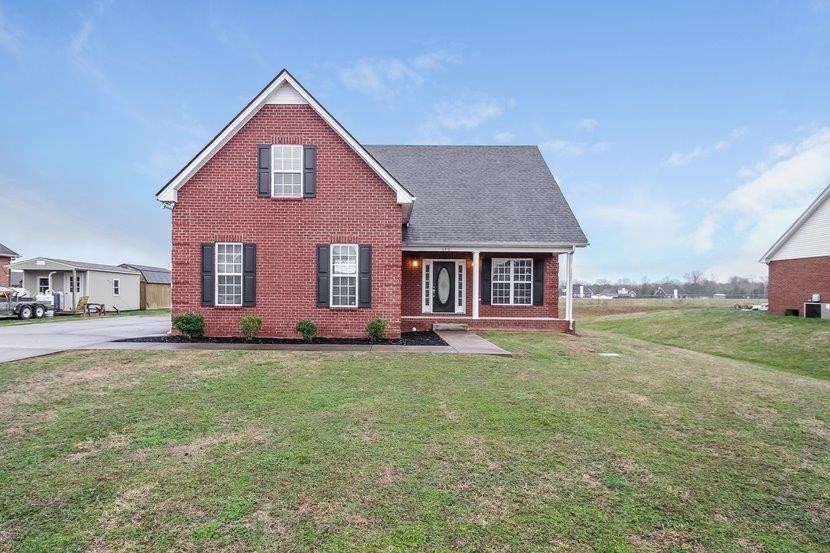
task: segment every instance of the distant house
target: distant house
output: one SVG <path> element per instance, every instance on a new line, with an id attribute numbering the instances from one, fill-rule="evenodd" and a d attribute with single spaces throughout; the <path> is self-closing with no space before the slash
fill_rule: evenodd
<path id="1" fill-rule="evenodd" d="M 19 257 L 19 254 L 4 245 L 0 242 L 0 285 L 10 286 L 17 283 L 12 282 L 12 276 L 8 266 L 15 259 Z"/>
<path id="2" fill-rule="evenodd" d="M 661 286 L 658 286 L 654 292 L 653 292 L 652 296 L 656 298 L 665 298 L 669 297 L 669 294 L 668 294 L 663 290 Z"/>
<path id="3" fill-rule="evenodd" d="M 71 311 L 76 308 L 81 297 L 87 296 L 89 303 L 98 303 L 121 310 L 139 310 L 139 290 L 140 273 L 136 270 L 121 267 L 41 257 L 13 262 L 9 267 L 23 272 L 23 287 L 32 294 L 45 293 L 51 290 L 55 297 L 55 311 Z"/>
<path id="4" fill-rule="evenodd" d="M 775 243 L 760 260 L 769 266 L 769 286 L 768 291 L 769 313 L 804 315 L 804 303 L 814 301 L 814 296 L 818 296 L 818 302 L 830 303 L 830 187 L 829 185 Z"/>
<path id="5" fill-rule="evenodd" d="M 140 287 L 139 304 L 141 310 L 167 308 L 171 308 L 171 271 L 168 269 L 143 265 L 123 263 L 118 266 L 121 267 L 136 270 L 140 272 Z"/>
<path id="6" fill-rule="evenodd" d="M 592 289 L 582 284 L 573 284 L 572 289 L 572 298 L 593 298 L 593 293 Z M 567 289 L 566 285 L 565 286 L 560 287 L 560 296 L 565 297 Z"/>
<path id="7" fill-rule="evenodd" d="M 585 299 L 593 297 L 593 293 L 592 289 L 584 285 L 580 284 L 573 284 L 573 297 L 578 298 L 583 298 Z"/>
<path id="8" fill-rule="evenodd" d="M 633 298 L 637 296 L 636 292 L 625 287 L 619 287 L 617 288 L 605 288 L 598 294 L 595 293 L 591 295 L 595 299 L 629 298 Z"/>

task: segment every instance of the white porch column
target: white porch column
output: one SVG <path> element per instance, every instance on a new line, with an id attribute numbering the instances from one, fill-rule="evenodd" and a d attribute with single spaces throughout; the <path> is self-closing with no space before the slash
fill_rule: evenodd
<path id="1" fill-rule="evenodd" d="M 480 252 L 477 250 L 473 250 L 473 272 L 472 295 L 472 319 L 479 319 L 480 291 Z"/>
<path id="2" fill-rule="evenodd" d="M 73 268 L 72 273 L 72 281 L 70 284 L 72 295 L 73 302 L 72 311 L 75 311 L 77 306 L 76 289 L 78 289 L 77 272 L 75 268 Z"/>
<path id="3" fill-rule="evenodd" d="M 569 323 L 569 329 L 573 331 L 573 281 L 572 276 L 573 252 L 568 252 L 566 260 L 566 305 L 565 316 Z"/>

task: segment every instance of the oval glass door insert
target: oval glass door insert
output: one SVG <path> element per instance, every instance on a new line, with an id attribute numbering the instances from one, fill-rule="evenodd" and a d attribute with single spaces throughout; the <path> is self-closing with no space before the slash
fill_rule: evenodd
<path id="1" fill-rule="evenodd" d="M 446 267 L 442 267 L 439 272 L 437 280 L 438 294 L 438 299 L 441 304 L 445 304 L 449 301 L 450 287 L 450 274 Z"/>

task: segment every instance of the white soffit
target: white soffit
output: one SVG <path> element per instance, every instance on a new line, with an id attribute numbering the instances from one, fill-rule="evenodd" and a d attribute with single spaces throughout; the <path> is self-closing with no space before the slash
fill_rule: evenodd
<path id="1" fill-rule="evenodd" d="M 288 104 L 293 105 L 307 105 L 308 103 L 289 83 L 283 83 L 273 92 L 269 95 L 265 102 L 267 104 L 280 104 L 284 105 Z"/>

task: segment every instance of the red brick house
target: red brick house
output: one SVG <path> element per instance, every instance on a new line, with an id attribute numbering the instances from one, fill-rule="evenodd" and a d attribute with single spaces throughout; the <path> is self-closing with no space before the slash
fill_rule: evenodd
<path id="1" fill-rule="evenodd" d="M 239 318 L 248 314 L 262 317 L 264 336 L 294 337 L 297 320 L 314 319 L 322 336 L 345 337 L 364 336 L 366 323 L 373 318 L 387 318 L 391 338 L 413 329 L 427 329 L 437 322 L 463 323 L 472 328 L 509 328 L 565 331 L 573 327 L 569 293 L 562 318 L 559 313 L 559 258 L 564 257 L 569 269 L 574 250 L 588 242 L 536 146 L 367 146 L 358 142 L 284 69 L 201 151 L 156 194 L 172 212 L 172 312 L 198 312 L 205 316 L 209 336 L 239 335 Z"/>
<path id="2" fill-rule="evenodd" d="M 760 260 L 769 266 L 769 282 L 768 295 L 770 312 L 780 314 L 805 315 L 805 302 L 830 304 L 830 186 L 828 186 L 793 224 L 787 230 Z M 818 303 L 813 300 L 814 295 L 818 295 Z"/>
<path id="3" fill-rule="evenodd" d="M 11 286 L 11 274 L 10 269 L 8 266 L 13 260 L 21 256 L 3 244 L 0 244 L 0 285 L 5 286 Z"/>

